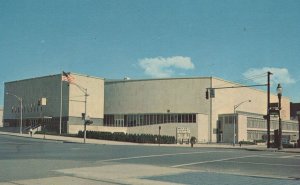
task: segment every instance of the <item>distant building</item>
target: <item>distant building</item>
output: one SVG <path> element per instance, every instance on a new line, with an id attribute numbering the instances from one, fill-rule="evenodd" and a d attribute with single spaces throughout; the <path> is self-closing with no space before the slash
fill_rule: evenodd
<path id="1" fill-rule="evenodd" d="M 9 82 L 5 82 L 4 113 L 4 125 L 7 127 L 20 127 L 20 113 L 21 109 L 20 101 L 13 95 L 15 95 L 23 99 L 23 129 L 40 125 L 46 125 L 46 131 L 59 131 L 60 123 L 61 87 L 61 74 L 54 75 Z M 82 112 L 84 114 L 85 103 L 84 88 L 86 88 L 88 93 L 87 102 L 87 114 L 91 117 L 94 122 L 93 126 L 101 125 L 103 124 L 104 92 L 104 80 L 105 79 L 72 73 L 70 74 L 75 80 L 76 85 L 65 82 L 62 83 L 62 133 L 77 133 L 79 130 L 83 130 Z M 46 105 L 39 105 L 39 101 L 42 97 L 46 99 Z"/>
<path id="2" fill-rule="evenodd" d="M 297 114 L 298 111 L 300 111 L 300 103 L 292 103 L 291 101 L 290 106 L 290 114 L 291 120 L 297 120 L 298 119 Z"/>

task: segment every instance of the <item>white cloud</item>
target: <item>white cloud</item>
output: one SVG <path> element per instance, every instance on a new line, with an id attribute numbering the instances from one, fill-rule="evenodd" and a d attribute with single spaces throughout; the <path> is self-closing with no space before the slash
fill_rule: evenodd
<path id="1" fill-rule="evenodd" d="M 291 84 L 296 82 L 291 76 L 289 73 L 288 69 L 284 68 L 277 68 L 269 67 L 266 67 L 262 68 L 252 68 L 243 73 L 243 76 L 247 78 L 251 78 L 253 82 L 258 83 L 266 83 L 266 78 L 255 78 L 264 73 L 266 73 L 269 71 L 272 73 L 271 78 L 271 82 L 275 84 L 281 83 L 286 84 Z"/>
<path id="2" fill-rule="evenodd" d="M 175 56 L 173 57 L 169 57 L 165 58 L 161 57 L 151 58 L 146 58 L 139 60 L 139 66 L 143 69 L 144 69 L 145 74 L 150 76 L 160 78 L 173 76 L 175 72 L 174 70 L 175 68 L 180 69 L 187 70 L 194 69 L 194 65 L 189 57 Z"/>

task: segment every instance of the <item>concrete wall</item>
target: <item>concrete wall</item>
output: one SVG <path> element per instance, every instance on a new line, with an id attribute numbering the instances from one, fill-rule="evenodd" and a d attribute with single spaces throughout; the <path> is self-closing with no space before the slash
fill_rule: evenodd
<path id="1" fill-rule="evenodd" d="M 23 119 L 30 118 L 38 118 L 44 116 L 59 117 L 60 113 L 60 85 L 61 75 L 51 75 L 53 76 L 48 76 L 17 81 L 5 83 L 5 91 L 18 96 L 23 99 L 23 108 L 24 110 L 23 115 Z M 13 95 L 4 94 L 4 119 L 20 119 L 20 112 L 17 111 L 18 107 L 20 110 L 20 102 Z M 63 104 L 66 105 L 68 104 L 69 94 L 69 88 L 66 84 L 63 87 Z M 43 97 L 47 98 L 47 105 L 43 107 L 42 112 L 38 107 L 38 99 Z M 68 106 L 63 106 L 63 116 L 68 116 Z M 12 109 L 16 109 L 16 111 L 12 111 Z"/>
<path id="2" fill-rule="evenodd" d="M 237 129 L 237 135 L 236 142 L 241 141 L 245 141 L 249 140 L 247 138 L 247 116 L 245 115 L 238 114 Z"/>
<path id="3" fill-rule="evenodd" d="M 209 111 L 208 103 L 205 98 L 205 91 L 209 84 L 209 78 L 196 78 L 192 79 L 168 79 L 146 80 L 127 80 L 115 82 L 105 82 L 105 114 L 118 114 L 141 113 L 167 113 L 168 109 L 172 113 L 200 113 L 207 114 Z"/>
<path id="4" fill-rule="evenodd" d="M 69 116 L 74 117 L 80 117 L 81 119 L 81 114 L 84 113 L 85 105 L 84 100 L 85 102 L 84 90 L 86 87 L 88 95 L 87 100 L 87 115 L 88 115 L 92 118 L 99 118 L 103 119 L 104 105 L 104 80 L 100 78 L 93 77 L 71 73 L 71 74 L 75 79 L 75 83 L 79 85 L 79 87 L 73 84 L 68 85 L 70 89 Z"/>
<path id="5" fill-rule="evenodd" d="M 189 128 L 191 132 L 191 136 L 196 136 L 194 137 L 198 138 L 198 124 L 194 123 L 166 123 L 168 124 L 163 124 L 151 125 L 135 127 L 128 127 L 128 133 L 133 134 L 137 133 L 142 134 L 147 134 L 158 135 L 159 133 L 159 126 L 161 126 L 161 130 L 160 133 L 161 135 L 174 136 L 176 137 L 176 128 L 178 127 L 182 127 Z"/>
<path id="6" fill-rule="evenodd" d="M 60 106 L 61 94 L 61 74 L 54 75 L 29 79 L 5 83 L 5 91 L 23 98 L 23 128 L 27 125 L 28 127 L 28 121 L 35 121 L 44 116 L 53 117 L 49 124 L 52 124 L 52 129 L 59 129 Z M 104 79 L 71 73 L 75 80 L 74 82 L 80 86 L 87 89 L 88 96 L 87 101 L 87 113 L 92 119 L 95 125 L 103 125 L 104 99 Z M 69 120 L 68 124 L 82 126 L 83 124 L 81 117 L 85 107 L 84 98 L 84 93 L 76 85 L 63 82 L 62 84 L 63 94 L 62 98 L 63 102 L 62 111 L 63 121 L 62 128 L 67 126 L 67 120 Z M 11 95 L 5 94 L 4 101 L 4 119 L 8 120 L 18 126 L 20 118 L 20 101 L 15 97 Z M 38 100 L 41 98 L 46 98 L 47 102 L 46 106 L 38 106 Z M 73 127 L 66 127 L 64 132 L 70 132 L 66 129 Z"/>
<path id="7" fill-rule="evenodd" d="M 209 125 L 209 119 L 208 115 L 200 114 L 197 115 L 198 132 L 197 141 L 200 143 L 205 143 L 209 141 L 208 138 L 209 140 L 208 136 L 209 137 L 208 131 Z"/>

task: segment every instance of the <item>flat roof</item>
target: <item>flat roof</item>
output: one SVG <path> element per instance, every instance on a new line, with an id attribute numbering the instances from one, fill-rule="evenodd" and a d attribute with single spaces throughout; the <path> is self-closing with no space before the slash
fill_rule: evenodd
<path id="1" fill-rule="evenodd" d="M 26 81 L 36 79 L 41 79 L 51 77 L 58 76 L 62 74 L 60 73 L 58 74 L 56 74 L 43 76 L 28 78 L 25 79 L 10 81 L 4 83 L 12 83 Z M 94 78 L 104 80 L 104 78 L 97 77 L 88 75 L 81 74 L 72 72 L 70 72 L 71 76 L 73 74 L 78 76 L 82 76 L 90 78 Z"/>
<path id="2" fill-rule="evenodd" d="M 105 79 L 105 84 L 107 84 L 112 83 L 110 84 L 116 83 L 133 82 L 151 81 L 168 80 L 193 79 L 212 79 L 219 80 L 224 82 L 233 84 L 232 88 L 233 87 L 238 86 L 247 86 L 247 85 L 231 81 L 216 77 L 212 76 L 210 77 L 178 77 L 170 78 L 172 77 L 166 78 L 157 78 L 139 79 L 126 79 L 128 78 L 120 79 Z M 259 89 L 252 86 L 248 87 L 243 87 L 245 88 L 249 88 L 258 91 L 262 92 L 267 93 L 266 90 Z M 290 99 L 289 97 L 285 96 L 282 97 L 285 98 Z M 271 95 L 275 95 L 274 93 L 270 93 Z M 263 84 L 256 84 L 259 85 L 265 85 Z M 220 88 L 219 85 L 218 87 L 214 87 L 216 88 Z M 225 87 L 227 86 L 222 86 Z M 255 85 L 254 83 L 253 85 Z"/>
<path id="3" fill-rule="evenodd" d="M 105 82 L 110 83 L 125 82 L 123 81 L 128 82 L 145 81 L 151 81 L 166 80 L 170 80 L 187 79 L 206 79 L 215 78 L 213 77 L 176 77 L 170 78 L 172 77 L 164 78 L 153 78 L 137 79 L 127 79 L 126 77 L 123 79 L 105 79 Z"/>

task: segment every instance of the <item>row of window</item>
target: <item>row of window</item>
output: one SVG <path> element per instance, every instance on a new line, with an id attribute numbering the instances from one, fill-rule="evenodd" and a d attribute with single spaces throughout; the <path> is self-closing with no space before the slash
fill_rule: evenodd
<path id="1" fill-rule="evenodd" d="M 267 129 L 267 124 L 266 120 L 261 119 L 257 118 L 247 118 L 247 127 L 250 128 L 256 128 Z M 297 131 L 298 129 L 298 125 L 297 123 L 285 122 L 283 120 L 282 125 L 282 129 L 285 130 L 290 130 Z M 270 128 L 273 129 L 278 129 L 279 127 L 279 123 L 277 122 L 279 121 L 271 120 L 270 124 Z"/>
<path id="2" fill-rule="evenodd" d="M 219 121 L 225 124 L 233 124 L 234 120 L 235 117 L 236 119 L 236 116 L 230 115 L 223 116 L 223 115 L 219 117 Z"/>
<path id="3" fill-rule="evenodd" d="M 255 140 L 265 140 L 266 142 L 267 138 L 267 132 L 265 131 L 247 131 L 247 139 L 248 141 Z M 292 134 L 287 132 L 283 132 L 283 133 L 282 137 L 285 138 L 292 140 L 296 140 L 298 138 L 297 134 Z M 270 140 L 273 141 L 274 141 L 274 132 L 271 132 L 270 135 Z"/>
<path id="4" fill-rule="evenodd" d="M 267 132 L 265 131 L 247 131 L 247 139 L 248 141 L 255 140 L 262 140 L 265 134 L 266 136 Z"/>
<path id="5" fill-rule="evenodd" d="M 196 114 L 139 114 L 119 115 L 113 115 L 107 114 L 105 115 L 104 116 L 104 126 L 126 127 L 131 127 L 147 125 L 159 124 L 168 123 L 196 123 Z"/>
<path id="6" fill-rule="evenodd" d="M 44 109 L 43 108 L 42 106 L 29 105 L 27 106 L 23 106 L 22 110 L 24 110 L 21 112 L 25 113 L 34 112 L 40 112 Z M 21 109 L 22 108 L 18 107 L 12 106 L 11 109 L 11 113 L 20 113 Z"/>

